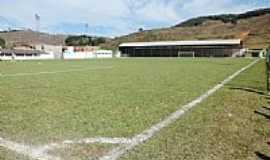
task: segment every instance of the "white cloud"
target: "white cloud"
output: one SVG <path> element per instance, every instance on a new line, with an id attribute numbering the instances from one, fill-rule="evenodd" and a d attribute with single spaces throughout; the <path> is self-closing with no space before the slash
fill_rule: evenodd
<path id="1" fill-rule="evenodd" d="M 71 27 L 77 27 L 81 24 L 88 23 L 92 32 L 101 32 L 97 34 L 102 34 L 106 31 L 106 35 L 114 35 L 125 34 L 136 30 L 140 27 L 145 27 L 146 29 L 158 27 L 170 26 L 191 17 L 211 14 L 224 13 L 237 13 L 252 9 L 259 7 L 265 7 L 270 6 L 270 1 L 262 0 L 221 0 L 217 1 L 209 0 L 110 0 L 112 1 L 104 0 L 1 0 L 0 11 L 1 9 L 1 16 L 11 19 L 15 19 L 20 22 L 16 24 L 29 28 L 34 26 L 34 14 L 37 13 L 41 16 L 41 25 L 44 30 L 48 30 L 53 32 L 63 30 L 66 32 L 72 31 Z M 98 29 L 99 26 L 102 29 Z"/>
<path id="2" fill-rule="evenodd" d="M 153 0 L 149 2 L 142 7 L 137 9 L 137 11 L 134 11 L 138 14 L 136 16 L 140 17 L 145 20 L 150 20 L 160 22 L 170 22 L 178 19 L 179 18 L 175 10 L 174 9 L 175 1 L 168 2 L 164 1 L 155 1 Z"/>

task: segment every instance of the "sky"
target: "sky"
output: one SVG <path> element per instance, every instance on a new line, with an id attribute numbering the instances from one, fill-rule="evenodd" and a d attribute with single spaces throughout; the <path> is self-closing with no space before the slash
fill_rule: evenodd
<path id="1" fill-rule="evenodd" d="M 172 26 L 193 17 L 208 15 L 227 13 L 240 13 L 254 9 L 270 7 L 270 0 L 0 0 L 0 30 L 5 30 L 9 28 L 30 28 L 34 30 L 39 28 L 39 31 L 52 33 L 56 34 L 60 33 L 65 34 L 84 34 L 114 37 L 119 36 L 138 31 L 139 28 L 148 29 L 167 27 Z M 40 18 L 39 27 L 37 27 L 35 20 L 35 14 L 39 14 Z"/>

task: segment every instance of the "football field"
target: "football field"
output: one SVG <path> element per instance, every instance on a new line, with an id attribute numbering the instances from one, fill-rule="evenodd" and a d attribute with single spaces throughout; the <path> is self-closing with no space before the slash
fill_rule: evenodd
<path id="1" fill-rule="evenodd" d="M 5 159 L 38 159 L 42 160 L 61 159 L 106 159 L 117 157 L 130 148 L 121 146 L 135 146 L 148 139 L 168 125 L 174 125 L 173 121 L 200 102 L 198 98 L 207 99 L 207 93 L 212 94 L 243 71 L 255 64 L 253 59 L 209 59 L 205 58 L 199 59 L 179 59 L 161 58 L 145 59 L 115 59 L 68 61 L 34 61 L 0 62 L 0 151 Z M 178 111 L 182 112 L 177 114 L 166 122 L 162 121 Z M 135 143 L 133 138 L 139 135 Z M 186 107 L 182 111 L 180 107 Z"/>

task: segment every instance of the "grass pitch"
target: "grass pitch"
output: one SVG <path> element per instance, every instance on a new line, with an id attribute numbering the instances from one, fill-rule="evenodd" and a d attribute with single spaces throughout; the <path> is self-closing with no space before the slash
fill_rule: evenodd
<path id="1" fill-rule="evenodd" d="M 218 83 L 253 60 L 248 59 L 120 59 L 118 60 L 65 61 L 43 61 L 15 62 L 17 63 L 3 62 L 0 63 L 0 136 L 18 142 L 23 142 L 29 144 L 41 144 L 55 142 L 70 139 L 78 139 L 88 137 L 104 136 L 111 137 L 130 137 L 148 128 L 176 110 L 180 106 L 190 101 Z M 52 74 L 36 74 L 36 73 L 55 72 Z M 68 70 L 72 72 L 63 72 Z"/>
<path id="2" fill-rule="evenodd" d="M 0 160 L 30 160 L 32 159 L 28 159 L 30 158 L 28 157 L 14 153 L 14 152 L 2 147 L 0 147 Z"/>
<path id="3" fill-rule="evenodd" d="M 193 111 L 186 114 L 173 125 L 168 126 L 150 140 L 144 144 L 135 148 L 134 150 L 127 154 L 121 159 L 126 160 L 161 160 L 165 159 L 178 160 L 195 160 L 199 159 L 206 160 L 242 160 L 269 159 L 270 153 L 269 143 L 270 139 L 269 117 L 270 111 L 270 99 L 265 90 L 266 86 L 265 67 L 264 60 L 257 64 L 237 77 L 223 88 L 199 105 Z"/>

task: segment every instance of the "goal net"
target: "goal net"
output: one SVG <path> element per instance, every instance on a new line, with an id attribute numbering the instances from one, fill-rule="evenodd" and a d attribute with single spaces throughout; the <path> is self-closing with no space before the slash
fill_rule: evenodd
<path id="1" fill-rule="evenodd" d="M 191 57 L 195 58 L 195 52 L 193 51 L 179 51 L 178 53 L 178 57 Z"/>

